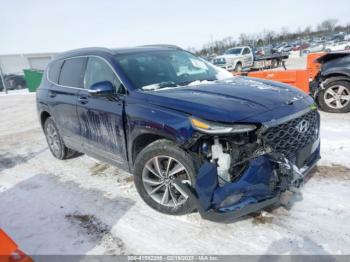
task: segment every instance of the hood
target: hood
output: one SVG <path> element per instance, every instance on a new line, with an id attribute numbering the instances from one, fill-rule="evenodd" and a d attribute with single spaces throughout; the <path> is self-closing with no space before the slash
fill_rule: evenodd
<path id="1" fill-rule="evenodd" d="M 230 58 L 235 58 L 242 55 L 238 54 L 224 54 L 216 57 L 215 58 L 215 59 Z"/>
<path id="2" fill-rule="evenodd" d="M 296 101 L 304 99 L 308 96 L 292 86 L 266 80 L 244 77 L 234 77 L 227 79 L 193 86 L 169 88 L 159 89 L 159 90 L 147 92 L 147 98 L 149 103 L 183 112 L 206 120 L 230 123 L 238 121 L 282 107 L 293 105 Z"/>

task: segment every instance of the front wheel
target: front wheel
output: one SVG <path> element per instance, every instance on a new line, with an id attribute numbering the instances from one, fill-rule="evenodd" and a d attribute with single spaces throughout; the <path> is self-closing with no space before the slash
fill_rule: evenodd
<path id="1" fill-rule="evenodd" d="M 181 149 L 174 143 L 168 140 L 159 140 L 150 144 L 139 153 L 135 161 L 134 170 L 134 180 L 136 188 L 141 197 L 149 206 L 158 211 L 166 214 L 175 215 L 179 215 L 189 213 L 193 211 L 193 207 L 190 206 L 190 202 L 186 193 L 178 186 L 174 182 L 175 178 L 183 183 L 194 186 L 195 180 L 195 169 L 193 159 L 188 153 Z"/>
<path id="2" fill-rule="evenodd" d="M 324 90 L 320 91 L 318 98 L 318 102 L 322 110 L 329 112 L 338 113 L 343 113 L 350 112 L 350 82 L 346 81 L 335 81 L 326 85 Z"/>
<path id="3" fill-rule="evenodd" d="M 238 62 L 235 67 L 235 70 L 233 71 L 237 72 L 241 72 L 242 70 L 242 64 L 239 62 Z"/>

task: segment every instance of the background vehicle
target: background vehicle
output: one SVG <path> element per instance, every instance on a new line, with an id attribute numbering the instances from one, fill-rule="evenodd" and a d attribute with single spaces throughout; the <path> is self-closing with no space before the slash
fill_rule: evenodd
<path id="1" fill-rule="evenodd" d="M 272 53 L 272 48 L 261 48 L 257 50 L 254 55 L 252 49 L 248 46 L 242 46 L 228 49 L 223 55 L 217 57 L 213 60 L 213 64 L 220 67 L 230 71 L 234 71 L 239 72 L 243 70 L 258 69 L 270 67 L 275 67 L 282 63 L 282 59 L 288 59 L 289 53 Z"/>
<path id="2" fill-rule="evenodd" d="M 208 219 L 218 220 L 231 216 L 240 216 L 277 202 L 281 193 L 299 186 L 304 177 L 314 166 L 319 158 L 319 116 L 313 105 L 314 101 L 307 95 L 289 86 L 265 81 L 237 77 L 233 78 L 229 72 L 216 67 L 193 55 L 176 47 L 168 46 L 147 46 L 127 49 L 84 49 L 65 53 L 57 57 L 50 64 L 37 94 L 37 106 L 42 126 L 51 152 L 57 159 L 71 158 L 77 152 L 82 152 L 125 169 L 133 173 L 136 187 L 143 200 L 151 207 L 161 212 L 176 215 L 190 212 L 197 209 Z M 284 138 L 279 131 L 287 127 L 289 131 Z"/>
<path id="3" fill-rule="evenodd" d="M 23 75 L 9 74 L 10 75 L 5 75 L 4 78 L 6 85 L 7 90 L 9 90 L 22 89 L 26 87 L 26 83 Z M 4 87 L 2 82 L 0 79 L 0 91 L 2 91 Z"/>
<path id="4" fill-rule="evenodd" d="M 343 41 L 339 42 L 335 42 L 325 46 L 325 50 L 326 52 L 337 51 L 349 50 L 350 48 L 350 42 L 346 41 Z"/>
<path id="5" fill-rule="evenodd" d="M 254 72 L 248 73 L 248 76 L 283 82 L 294 86 L 313 96 L 322 110 L 329 112 L 340 113 L 350 112 L 350 52 L 344 51 L 345 52 L 319 53 L 309 54 L 308 56 L 307 69 L 301 70 L 266 71 Z"/>
<path id="6" fill-rule="evenodd" d="M 307 53 L 311 53 L 320 52 L 324 50 L 324 44 L 322 43 L 316 43 L 311 45 L 307 48 L 306 48 L 304 52 Z"/>
<path id="7" fill-rule="evenodd" d="M 343 113 L 350 112 L 350 51 L 345 51 L 343 52 L 336 52 L 328 53 L 316 59 L 315 62 L 321 65 L 320 69 L 318 73 L 310 84 L 310 92 L 315 98 L 322 109 L 328 112 Z"/>

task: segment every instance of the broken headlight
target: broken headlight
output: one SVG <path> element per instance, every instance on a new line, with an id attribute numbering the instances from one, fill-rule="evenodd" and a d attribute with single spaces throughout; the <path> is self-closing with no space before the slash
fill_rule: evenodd
<path id="1" fill-rule="evenodd" d="M 219 134 L 236 133 L 240 133 L 249 132 L 254 130 L 257 128 L 255 125 L 245 124 L 236 124 L 230 125 L 206 121 L 197 119 L 197 118 L 190 117 L 190 120 L 193 127 L 197 130 L 210 134 Z"/>

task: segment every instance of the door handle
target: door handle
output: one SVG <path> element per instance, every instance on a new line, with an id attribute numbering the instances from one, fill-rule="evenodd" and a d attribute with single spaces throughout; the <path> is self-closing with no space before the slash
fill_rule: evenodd
<path id="1" fill-rule="evenodd" d="M 49 93 L 49 97 L 52 98 L 56 97 L 57 93 L 56 95 L 56 92 L 50 91 Z"/>
<path id="2" fill-rule="evenodd" d="M 82 104 L 84 104 L 88 103 L 88 98 L 86 97 L 79 97 L 78 101 Z"/>

